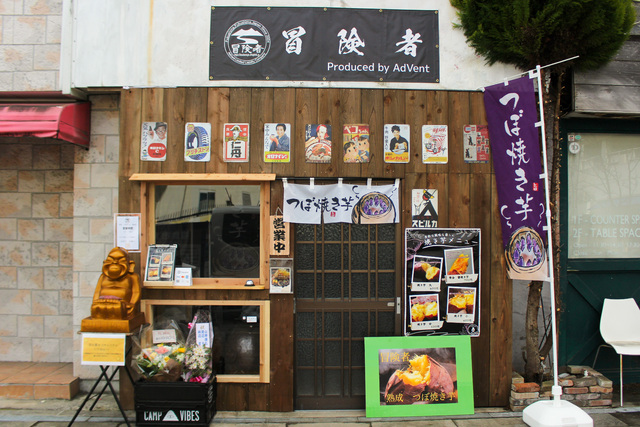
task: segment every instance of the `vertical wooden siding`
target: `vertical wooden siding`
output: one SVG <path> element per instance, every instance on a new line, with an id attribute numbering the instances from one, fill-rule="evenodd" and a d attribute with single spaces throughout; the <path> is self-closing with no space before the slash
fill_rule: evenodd
<path id="1" fill-rule="evenodd" d="M 280 177 L 402 178 L 402 229 L 410 226 L 410 198 L 412 188 L 435 188 L 439 190 L 439 226 L 444 227 L 479 227 L 482 231 L 482 247 L 481 336 L 472 340 L 475 406 L 507 406 L 511 379 L 512 328 L 511 313 L 512 290 L 504 272 L 496 188 L 491 164 L 468 164 L 463 161 L 462 131 L 464 124 L 486 124 L 482 94 L 473 92 L 421 91 L 356 89 L 270 88 L 184 88 L 162 89 L 123 89 L 121 96 L 121 115 L 119 212 L 135 212 L 140 210 L 140 186 L 127 180 L 134 173 L 275 173 Z M 265 291 L 167 290 L 144 290 L 143 298 L 271 299 L 271 384 L 219 384 L 218 409 L 229 410 L 293 411 L 293 295 L 271 295 Z M 305 163 L 302 147 L 305 125 L 311 123 L 331 124 L 334 149 L 331 165 Z M 371 143 L 371 161 L 367 164 L 344 164 L 341 153 L 342 126 L 349 123 L 366 123 L 370 125 Z M 291 124 L 292 162 L 283 164 L 263 162 L 262 136 L 264 123 L 283 122 Z M 421 127 L 425 124 L 444 124 L 449 126 L 449 164 L 423 166 L 420 153 Z M 411 155 L 409 164 L 384 164 L 382 136 L 384 123 L 405 123 L 411 126 Z M 203 121 L 212 123 L 212 152 L 210 163 L 184 162 L 184 124 L 193 121 Z M 222 161 L 222 126 L 230 122 L 250 122 L 250 155 L 248 163 L 226 163 Z M 140 135 L 142 121 L 164 121 L 168 123 L 168 147 L 166 162 L 140 162 Z M 282 184 L 277 180 L 272 186 L 271 214 L 282 208 Z"/>

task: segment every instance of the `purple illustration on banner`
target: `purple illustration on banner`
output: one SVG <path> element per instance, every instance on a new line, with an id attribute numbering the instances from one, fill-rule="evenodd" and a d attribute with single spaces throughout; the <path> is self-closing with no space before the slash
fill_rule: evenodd
<path id="1" fill-rule="evenodd" d="M 484 100 L 489 129 L 501 217 L 503 241 L 507 262 L 508 273 L 511 279 L 543 280 L 547 277 L 545 240 L 543 228 L 546 224 L 546 211 L 540 152 L 539 132 L 536 126 L 538 118 L 533 81 L 526 76 L 518 79 L 485 88 Z"/>

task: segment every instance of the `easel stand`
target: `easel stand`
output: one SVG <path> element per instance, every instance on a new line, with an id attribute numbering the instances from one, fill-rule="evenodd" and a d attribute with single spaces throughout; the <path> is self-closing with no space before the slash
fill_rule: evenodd
<path id="1" fill-rule="evenodd" d="M 93 410 L 96 404 L 108 387 L 112 394 L 121 413 L 126 424 L 130 427 L 130 424 L 116 392 L 113 387 L 112 382 L 115 375 L 118 371 L 118 367 L 115 367 L 110 376 L 108 372 L 110 365 L 100 365 L 101 373 L 94 384 L 86 397 L 76 412 L 68 425 L 70 427 L 74 422 L 82 410 L 84 406 L 92 396 L 93 393 L 103 377 L 106 383 L 99 394 L 95 398 L 95 400 L 89 410 Z M 133 384 L 133 380 L 126 366 L 124 368 Z"/>
<path id="2" fill-rule="evenodd" d="M 119 398 L 117 393 L 114 388 L 112 382 L 120 367 L 124 369 L 132 385 L 134 382 L 132 376 L 126 365 L 126 360 L 131 350 L 131 342 L 129 336 L 134 333 L 98 333 L 80 332 L 82 336 L 82 365 L 96 365 L 100 367 L 101 372 L 88 394 L 74 415 L 68 425 L 70 427 L 74 422 L 103 379 L 105 383 L 89 410 L 93 410 L 95 406 L 108 387 L 113 396 L 127 426 L 131 426 Z M 113 372 L 109 373 L 109 367 L 113 367 Z"/>

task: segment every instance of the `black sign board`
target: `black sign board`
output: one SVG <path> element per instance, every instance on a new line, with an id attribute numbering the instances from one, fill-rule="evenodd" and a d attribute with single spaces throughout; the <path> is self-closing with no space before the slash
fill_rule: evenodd
<path id="1" fill-rule="evenodd" d="M 438 12 L 431 10 L 405 10 L 273 7 L 212 7 L 209 80 L 266 80 L 396 82 L 439 83 L 439 49 Z"/>
<path id="2" fill-rule="evenodd" d="M 405 320 L 404 327 L 405 335 L 463 335 L 480 336 L 480 278 L 481 274 L 480 255 L 480 229 L 409 228 L 405 230 Z"/>

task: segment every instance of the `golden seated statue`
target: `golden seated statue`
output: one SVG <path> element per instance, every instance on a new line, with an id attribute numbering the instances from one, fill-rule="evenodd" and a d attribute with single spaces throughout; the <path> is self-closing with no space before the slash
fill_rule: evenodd
<path id="1" fill-rule="evenodd" d="M 109 253 L 102 266 L 102 272 L 95 291 L 91 308 L 91 316 L 81 320 L 81 332 L 130 332 L 145 322 L 145 316 L 140 311 L 141 288 L 139 275 L 135 271 L 135 262 L 129 259 L 128 253 L 124 248 L 114 247 Z"/>

